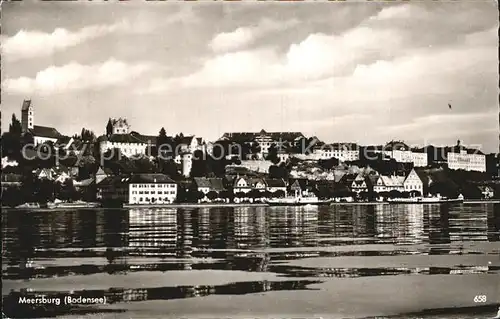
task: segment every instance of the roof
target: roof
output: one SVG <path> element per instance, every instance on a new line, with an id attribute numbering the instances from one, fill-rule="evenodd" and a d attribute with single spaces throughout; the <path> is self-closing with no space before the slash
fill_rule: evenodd
<path id="1" fill-rule="evenodd" d="M 24 100 L 22 106 L 22 111 L 24 111 L 28 110 L 31 105 L 31 100 Z"/>
<path id="2" fill-rule="evenodd" d="M 130 176 L 128 175 L 113 176 L 109 176 L 102 180 L 98 185 L 101 186 L 114 185 L 118 186 L 126 184 L 136 183 L 141 184 L 139 183 L 156 184 L 176 184 L 176 182 L 172 180 L 169 176 L 162 174 L 134 174 Z"/>
<path id="3" fill-rule="evenodd" d="M 493 188 L 487 185 L 482 185 L 478 186 L 479 189 L 484 192 L 484 191 L 488 191 L 489 192 L 493 191 Z"/>
<path id="4" fill-rule="evenodd" d="M 112 175 L 113 173 L 113 171 L 109 168 L 107 168 L 99 167 L 98 172 L 97 170 L 96 175 Z"/>
<path id="5" fill-rule="evenodd" d="M 325 149 L 326 148 L 334 150 L 345 150 L 358 151 L 359 149 L 359 145 L 355 143 L 333 143 L 325 145 Z"/>
<path id="6" fill-rule="evenodd" d="M 194 180 L 195 183 L 198 188 L 211 188 L 211 184 L 209 179 L 204 177 L 195 177 Z"/>
<path id="7" fill-rule="evenodd" d="M 74 181 L 74 185 L 77 186 L 83 187 L 91 185 L 94 181 L 94 179 L 92 178 L 87 178 L 89 179 L 85 179 L 80 181 Z"/>
<path id="8" fill-rule="evenodd" d="M 404 186 L 405 177 L 403 176 L 393 176 L 395 175 L 390 176 L 386 176 L 382 175 L 383 176 L 380 176 L 383 182 L 386 187 L 400 187 Z"/>
<path id="9" fill-rule="evenodd" d="M 170 183 L 168 184 L 176 183 L 170 177 L 164 174 L 135 174 L 130 177 L 130 183 Z"/>
<path id="10" fill-rule="evenodd" d="M 265 182 L 268 187 L 286 187 L 286 184 L 284 180 L 282 179 L 274 179 L 268 178 L 264 180 L 266 181 Z"/>
<path id="11" fill-rule="evenodd" d="M 134 137 L 138 140 L 142 141 L 145 143 L 152 143 L 150 144 L 156 145 L 156 142 L 158 137 L 157 136 L 149 135 L 144 135 L 134 131 L 130 132 L 130 135 Z"/>
<path id="12" fill-rule="evenodd" d="M 49 138 L 57 139 L 61 137 L 61 135 L 55 128 L 51 127 L 41 126 L 35 125 L 34 128 L 29 130 L 30 133 L 34 136 L 44 137 Z"/>
<path id="13" fill-rule="evenodd" d="M 210 178 L 211 188 L 211 190 L 217 191 L 221 191 L 225 190 L 224 183 L 223 179 L 221 178 Z"/>
<path id="14" fill-rule="evenodd" d="M 259 132 L 232 132 L 224 133 L 221 139 L 230 140 L 237 142 L 250 142 L 254 140 L 258 136 L 269 136 L 272 140 L 277 140 L 281 139 L 287 141 L 292 141 L 296 139 L 305 136 L 300 132 L 266 132 L 264 129 Z"/>
<path id="15" fill-rule="evenodd" d="M 141 136 L 130 134 L 113 134 L 108 137 L 107 138 L 108 141 L 114 143 L 132 143 L 141 144 L 139 143 L 145 144 L 147 143 L 147 139 L 145 139 Z"/>

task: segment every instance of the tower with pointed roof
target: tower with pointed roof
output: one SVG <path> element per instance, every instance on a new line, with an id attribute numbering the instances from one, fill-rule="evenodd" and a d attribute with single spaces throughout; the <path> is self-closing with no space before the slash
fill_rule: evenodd
<path id="1" fill-rule="evenodd" d="M 22 129 L 24 133 L 28 131 L 29 130 L 34 128 L 34 108 L 31 102 L 31 100 L 24 100 L 22 105 L 21 114 L 21 123 Z"/>

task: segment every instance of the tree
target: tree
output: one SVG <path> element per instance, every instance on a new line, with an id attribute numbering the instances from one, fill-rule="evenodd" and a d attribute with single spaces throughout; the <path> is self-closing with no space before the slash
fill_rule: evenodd
<path id="1" fill-rule="evenodd" d="M 12 114 L 12 120 L 10 125 L 9 126 L 9 133 L 11 133 L 17 136 L 21 136 L 22 134 L 22 126 L 20 122 L 17 118 L 15 114 Z"/>
<path id="2" fill-rule="evenodd" d="M 401 198 L 403 196 L 402 193 L 402 192 L 396 190 L 392 190 L 389 192 L 389 196 L 392 198 Z"/>
<path id="3" fill-rule="evenodd" d="M 255 199 L 260 198 L 264 197 L 263 196 L 263 193 L 260 191 L 256 189 L 253 189 L 248 192 L 248 197 Z"/>
<path id="4" fill-rule="evenodd" d="M 56 187 L 56 191 L 57 195 L 58 198 L 64 201 L 72 201 L 78 199 L 79 195 L 75 187 L 72 179 L 66 179 L 63 183 L 59 183 Z"/>
<path id="5" fill-rule="evenodd" d="M 83 127 L 80 136 L 80 138 L 84 141 L 94 142 L 96 139 L 96 137 L 94 133 L 90 130 L 88 130 L 84 128 Z"/>
<path id="6" fill-rule="evenodd" d="M 273 165 L 269 167 L 269 178 L 286 179 L 288 178 L 288 171 L 286 165 L 283 163 L 282 162 L 279 166 Z"/>
<path id="7" fill-rule="evenodd" d="M 286 195 L 285 191 L 281 190 L 277 190 L 272 193 L 274 198 L 282 198 L 286 196 Z"/>
<path id="8" fill-rule="evenodd" d="M 209 191 L 206 195 L 206 196 L 209 200 L 213 200 L 219 197 L 218 193 L 215 191 Z"/>
<path id="9" fill-rule="evenodd" d="M 133 166 L 135 167 L 134 172 L 135 173 L 156 173 L 157 169 L 155 165 L 147 158 L 140 158 L 133 161 Z"/>
<path id="10" fill-rule="evenodd" d="M 1 195 L 1 200 L 2 204 L 11 207 L 15 207 L 19 205 L 23 204 L 23 198 L 21 189 L 17 187 L 7 187 L 6 189 L 2 190 Z"/>
<path id="11" fill-rule="evenodd" d="M 324 160 L 320 159 L 318 162 L 318 163 L 323 169 L 330 170 L 334 167 L 339 165 L 339 160 L 333 157 L 332 158 Z"/>
<path id="12" fill-rule="evenodd" d="M 178 169 L 178 165 L 172 160 L 163 160 L 159 159 L 159 164 L 160 172 L 163 174 L 167 175 L 171 178 L 175 180 L 178 180 L 182 178 L 182 177 Z"/>
<path id="13" fill-rule="evenodd" d="M 267 153 L 266 159 L 274 163 L 274 164 L 278 164 L 280 161 L 279 157 L 278 156 L 278 151 L 277 147 L 275 143 L 272 143 L 268 150 L 268 155 Z"/>
<path id="14" fill-rule="evenodd" d="M 106 135 L 108 136 L 112 135 L 113 131 L 113 127 L 112 122 L 110 117 L 106 126 Z"/>

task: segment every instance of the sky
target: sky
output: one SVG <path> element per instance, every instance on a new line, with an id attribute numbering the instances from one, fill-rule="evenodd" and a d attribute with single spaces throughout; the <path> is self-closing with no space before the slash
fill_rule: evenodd
<path id="1" fill-rule="evenodd" d="M 135 131 L 156 136 L 163 126 L 169 135 L 181 132 L 215 140 L 225 132 L 258 131 L 299 131 L 327 142 L 356 142 L 362 144 L 382 144 L 391 140 L 403 140 L 411 145 L 454 145 L 458 140 L 487 152 L 498 152 L 499 143 L 498 66 L 498 13 L 495 1 L 473 1 L 412 3 L 350 2 L 265 3 L 261 2 L 153 2 L 131 3 L 21 1 L 3 3 L 1 45 L 2 127 L 7 128 L 13 112 L 19 117 L 23 99 L 31 99 L 35 109 L 35 125 L 54 126 L 63 134 L 79 133 L 83 127 L 103 135 L 108 118 L 126 117 Z"/>

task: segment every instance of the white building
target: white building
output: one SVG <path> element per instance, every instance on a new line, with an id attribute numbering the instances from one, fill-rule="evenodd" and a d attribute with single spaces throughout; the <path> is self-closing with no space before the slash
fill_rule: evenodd
<path id="1" fill-rule="evenodd" d="M 467 150 L 463 149 L 458 152 L 447 152 L 447 158 L 448 168 L 454 170 L 462 170 L 471 171 L 486 172 L 486 156 L 479 151 L 475 150 Z"/>
<path id="2" fill-rule="evenodd" d="M 313 159 L 326 159 L 335 158 L 342 162 L 359 160 L 359 146 L 354 143 L 334 143 L 332 144 L 322 144 L 314 147 L 313 154 Z"/>
<path id="3" fill-rule="evenodd" d="M 412 151 L 409 146 L 402 142 L 398 141 L 391 141 L 384 146 L 374 151 L 380 153 L 381 153 L 401 163 L 413 163 L 415 167 L 426 167 L 428 164 L 428 158 L 427 153 L 423 152 Z"/>
<path id="4" fill-rule="evenodd" d="M 133 135 L 129 134 L 114 134 L 109 137 L 103 136 L 99 138 L 99 145 L 101 154 L 104 154 L 106 151 L 114 149 L 119 149 L 122 154 L 128 157 L 141 155 L 145 155 L 147 153 L 148 145 L 145 141 Z"/>
<path id="5" fill-rule="evenodd" d="M 161 204 L 172 203 L 176 200 L 177 194 L 177 183 L 167 176 L 163 174 L 134 174 L 127 181 L 129 189 L 128 204 Z"/>
<path id="6" fill-rule="evenodd" d="M 230 141 L 241 145 L 246 144 L 252 145 L 253 144 L 257 144 L 260 150 L 256 155 L 262 159 L 268 155 L 270 147 L 274 144 L 279 150 L 288 146 L 292 146 L 297 145 L 301 139 L 305 138 L 303 134 L 299 132 L 266 132 L 264 129 L 259 132 L 237 132 L 225 133 L 219 140 Z M 281 156 L 281 160 L 286 160 L 285 156 Z"/>

